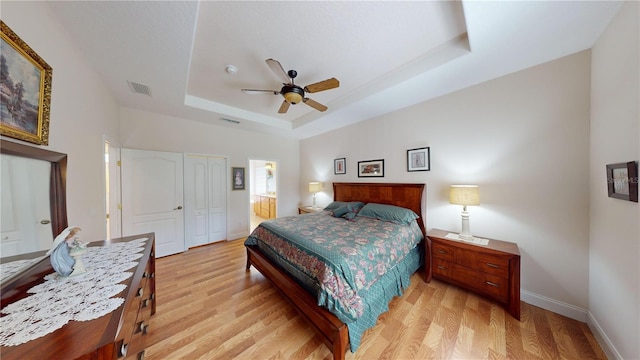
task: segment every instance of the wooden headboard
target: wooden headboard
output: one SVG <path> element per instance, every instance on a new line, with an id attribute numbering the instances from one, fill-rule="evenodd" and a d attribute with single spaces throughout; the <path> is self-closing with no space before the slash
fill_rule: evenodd
<path id="1" fill-rule="evenodd" d="M 418 223 L 425 236 L 424 215 L 422 207 L 422 195 L 426 184 L 408 183 L 341 183 L 333 182 L 334 201 L 358 201 L 394 205 L 410 209 L 420 216 Z"/>

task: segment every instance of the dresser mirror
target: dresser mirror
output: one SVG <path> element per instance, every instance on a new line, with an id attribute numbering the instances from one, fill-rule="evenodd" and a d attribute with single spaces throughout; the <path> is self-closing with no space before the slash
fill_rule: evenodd
<path id="1" fill-rule="evenodd" d="M 0 262 L 4 267 L 7 263 L 42 257 L 55 237 L 63 231 L 68 225 L 66 209 L 66 177 L 67 155 L 64 154 L 0 139 L 0 159 L 2 163 L 2 198 L 1 245 Z M 8 277 L 3 271 L 1 283 L 3 287 L 38 262 L 26 262 L 25 266 L 11 271 Z"/>

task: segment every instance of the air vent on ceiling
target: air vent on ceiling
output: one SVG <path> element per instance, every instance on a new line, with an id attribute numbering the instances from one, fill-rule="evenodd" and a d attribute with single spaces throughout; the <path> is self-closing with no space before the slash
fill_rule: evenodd
<path id="1" fill-rule="evenodd" d="M 127 81 L 128 84 L 132 92 L 149 96 L 151 96 L 151 92 L 149 87 L 146 85 L 130 81 Z"/>
<path id="2" fill-rule="evenodd" d="M 240 124 L 240 121 L 226 118 L 220 118 L 220 120 L 235 124 Z"/>

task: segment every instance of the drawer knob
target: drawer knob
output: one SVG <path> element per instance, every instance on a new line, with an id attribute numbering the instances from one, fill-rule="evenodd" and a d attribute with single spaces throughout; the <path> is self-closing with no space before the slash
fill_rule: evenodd
<path id="1" fill-rule="evenodd" d="M 447 254 L 448 252 L 444 250 L 438 249 L 437 252 L 441 254 Z"/>
<path id="2" fill-rule="evenodd" d="M 142 306 L 144 308 L 146 308 L 148 306 L 149 300 L 150 299 L 145 299 L 144 301 L 143 299 Z"/>
<path id="3" fill-rule="evenodd" d="M 494 287 L 500 287 L 500 285 L 490 281 L 486 281 L 486 285 L 487 284 Z"/>
<path id="4" fill-rule="evenodd" d="M 137 292 L 137 296 L 142 297 L 144 293 L 144 289 L 143 288 L 139 288 Z"/>
<path id="5" fill-rule="evenodd" d="M 445 270 L 447 269 L 443 266 L 439 265 L 438 266 L 437 265 L 438 269 Z"/>
<path id="6" fill-rule="evenodd" d="M 124 342 L 120 349 L 120 356 L 122 357 L 126 357 L 127 352 L 128 348 L 128 344 L 124 344 Z"/>
<path id="7" fill-rule="evenodd" d="M 142 322 L 140 325 L 140 330 L 143 334 L 147 334 L 148 332 L 149 325 Z"/>
<path id="8" fill-rule="evenodd" d="M 496 268 L 500 268 L 500 265 L 495 264 L 491 263 L 487 263 L 485 264 L 489 267 Z"/>

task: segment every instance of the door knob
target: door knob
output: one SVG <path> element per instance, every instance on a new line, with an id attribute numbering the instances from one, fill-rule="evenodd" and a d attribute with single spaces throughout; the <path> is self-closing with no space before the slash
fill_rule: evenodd
<path id="1" fill-rule="evenodd" d="M 41 220 L 40 223 L 44 225 L 50 224 L 50 220 L 44 219 L 46 220 Z"/>
<path id="2" fill-rule="evenodd" d="M 182 206 L 179 206 L 173 209 L 174 210 L 181 210 L 182 208 Z"/>

